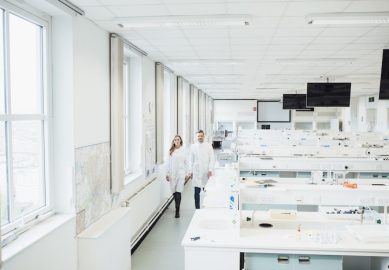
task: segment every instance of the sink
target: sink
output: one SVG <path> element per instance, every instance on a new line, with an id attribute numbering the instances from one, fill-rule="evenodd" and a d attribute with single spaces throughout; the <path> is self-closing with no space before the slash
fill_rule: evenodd
<path id="1" fill-rule="evenodd" d="M 299 227 L 301 231 L 312 230 L 331 230 L 336 231 L 340 230 L 340 229 L 339 225 L 333 224 L 326 224 L 325 228 L 324 226 L 323 228 L 323 223 L 317 222 L 299 222 L 287 220 L 286 221 L 272 220 L 255 220 L 255 222 L 253 223 L 247 223 L 243 225 L 242 226 L 242 227 L 249 228 L 256 228 L 260 230 L 292 230 L 297 231 Z M 266 224 L 271 224 L 272 226 L 270 227 Z M 262 226 L 259 225 L 262 224 Z"/>
<path id="2" fill-rule="evenodd" d="M 367 224 L 363 225 L 352 225 L 346 226 L 347 230 L 351 233 L 358 239 L 363 242 L 370 243 L 384 243 L 389 242 L 389 225 L 373 224 Z"/>

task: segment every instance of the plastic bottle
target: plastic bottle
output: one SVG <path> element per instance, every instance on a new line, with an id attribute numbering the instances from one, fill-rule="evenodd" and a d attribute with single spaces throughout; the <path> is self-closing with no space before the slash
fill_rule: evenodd
<path id="1" fill-rule="evenodd" d="M 229 201 L 229 209 L 234 209 L 235 199 L 233 195 L 231 195 Z"/>

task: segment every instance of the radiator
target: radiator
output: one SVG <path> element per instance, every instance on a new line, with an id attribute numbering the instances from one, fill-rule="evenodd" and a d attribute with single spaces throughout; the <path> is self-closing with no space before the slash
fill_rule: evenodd
<path id="1" fill-rule="evenodd" d="M 156 178 L 150 182 L 130 198 L 126 202 L 126 206 L 130 209 L 131 227 L 130 231 L 131 239 L 131 247 L 134 247 L 138 241 L 149 228 L 168 202 L 168 200 L 161 205 L 161 188 L 160 183 Z"/>

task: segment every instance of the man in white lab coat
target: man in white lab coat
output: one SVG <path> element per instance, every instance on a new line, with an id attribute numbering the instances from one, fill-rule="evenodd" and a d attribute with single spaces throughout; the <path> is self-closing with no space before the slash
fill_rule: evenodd
<path id="1" fill-rule="evenodd" d="M 195 205 L 196 209 L 200 209 L 200 193 L 206 184 L 208 180 L 212 175 L 213 167 L 215 162 L 213 149 L 210 143 L 204 141 L 205 136 L 204 131 L 200 130 L 197 133 L 197 142 L 191 145 L 190 152 L 190 160 L 189 164 L 190 168 L 190 175 L 192 178 L 194 189 L 194 193 Z"/>

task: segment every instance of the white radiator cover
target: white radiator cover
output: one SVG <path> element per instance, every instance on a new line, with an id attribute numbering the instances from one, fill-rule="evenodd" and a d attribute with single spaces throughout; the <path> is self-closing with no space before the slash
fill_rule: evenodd
<path id="1" fill-rule="evenodd" d="M 154 216 L 161 206 L 161 188 L 160 184 L 158 180 L 154 180 L 148 184 L 143 188 L 139 191 L 127 201 L 127 205 L 130 210 L 131 228 L 130 227 L 131 242 L 133 243 L 142 232 L 145 228 L 147 224 Z"/>
<path id="2" fill-rule="evenodd" d="M 78 236 L 78 270 L 127 270 L 131 269 L 131 249 L 148 228 L 167 202 L 161 204 L 161 183 L 155 178 L 130 198 L 126 203 L 126 207 L 121 207 L 113 210 L 106 214 L 99 220 L 93 224 Z"/>
<path id="3" fill-rule="evenodd" d="M 130 209 L 126 207 L 120 207 L 108 213 L 84 231 L 78 236 L 78 270 L 127 270 L 131 269 L 131 234 L 131 220 Z"/>

